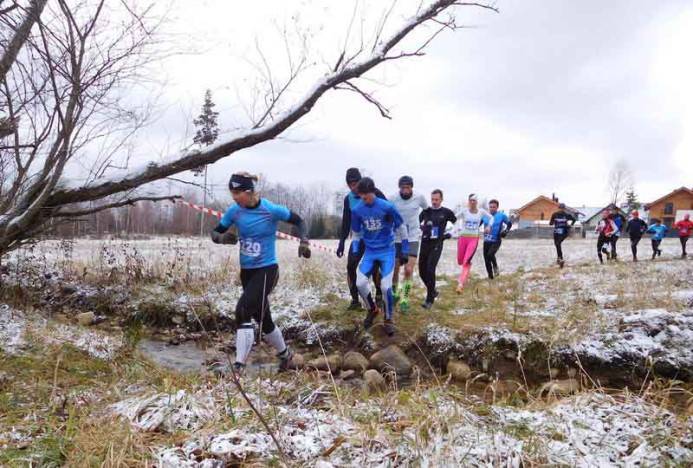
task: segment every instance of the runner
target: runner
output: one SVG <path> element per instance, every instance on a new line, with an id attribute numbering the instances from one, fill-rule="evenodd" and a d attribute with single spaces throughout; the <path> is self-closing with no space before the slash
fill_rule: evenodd
<path id="1" fill-rule="evenodd" d="M 380 310 L 371 295 L 368 278 L 373 272 L 375 266 L 379 265 L 381 276 L 381 289 L 385 302 L 385 311 L 384 330 L 391 337 L 395 331 L 393 320 L 394 298 L 392 288 L 394 265 L 397 260 L 407 263 L 409 252 L 409 245 L 406 228 L 402 218 L 393 204 L 376 196 L 375 192 L 376 188 L 372 179 L 365 177 L 358 182 L 357 191 L 362 200 L 351 210 L 352 221 L 351 225 L 355 235 L 355 239 L 351 246 L 354 250 L 363 248 L 359 244 L 365 245 L 365 251 L 357 271 L 357 278 L 356 283 L 360 294 L 368 309 L 367 315 L 364 321 L 364 328 L 369 329 Z M 394 243 L 394 236 L 396 230 L 402 238 L 401 258 L 396 258 Z"/>
<path id="2" fill-rule="evenodd" d="M 438 294 L 436 287 L 436 268 L 442 252 L 444 240 L 452 237 L 446 231 L 447 222 L 454 224 L 457 220 L 452 210 L 442 206 L 443 194 L 442 190 L 436 189 L 431 194 L 431 207 L 425 209 L 419 215 L 420 226 L 422 234 L 419 258 L 419 274 L 427 289 L 427 295 L 422 307 L 430 310 Z"/>
<path id="3" fill-rule="evenodd" d="M 604 245 L 610 244 L 610 240 L 616 231 L 617 227 L 612 219 L 608 210 L 604 210 L 602 213 L 602 217 L 594 231 L 599 234 L 597 244 L 597 252 L 600 263 L 604 264 L 603 255 L 604 253 L 609 261 L 610 257 L 611 259 L 609 250 Z"/>
<path id="4" fill-rule="evenodd" d="M 654 219 L 652 225 L 648 228 L 647 232 L 653 234 L 651 239 L 653 252 L 652 256 L 652 260 L 654 260 L 656 256 L 661 256 L 662 250 L 659 248 L 662 241 L 666 235 L 668 229 L 666 225 L 663 225 L 659 219 Z"/>
<path id="5" fill-rule="evenodd" d="M 618 208 L 614 206 L 611 208 L 611 212 L 610 217 L 614 222 L 617 228 L 617 229 L 611 237 L 610 239 L 611 249 L 611 259 L 614 260 L 618 258 L 617 251 L 617 243 L 619 239 L 626 224 L 626 219 L 620 212 Z"/>
<path id="6" fill-rule="evenodd" d="M 626 229 L 630 239 L 630 242 L 633 259 L 634 262 L 637 262 L 637 246 L 640 241 L 642 236 L 646 231 L 648 227 L 646 223 L 639 217 L 639 213 L 636 209 L 631 212 L 632 218 L 628 221 Z"/>
<path id="7" fill-rule="evenodd" d="M 552 214 L 549 224 L 554 227 L 554 240 L 557 256 L 557 263 L 562 269 L 564 265 L 562 246 L 562 242 L 567 238 L 570 232 L 570 228 L 575 224 L 576 218 L 570 213 L 566 212 L 566 205 L 563 203 L 559 203 L 559 210 Z"/>
<path id="8" fill-rule="evenodd" d="M 424 195 L 413 193 L 413 179 L 407 175 L 400 177 L 398 182 L 399 192 L 391 196 L 390 200 L 394 204 L 404 221 L 408 233 L 407 237 L 409 244 L 409 256 L 407 261 L 404 265 L 404 278 L 401 296 L 398 287 L 399 280 L 400 262 L 395 262 L 393 281 L 393 290 L 395 302 L 399 302 L 400 310 L 405 313 L 409 310 L 409 296 L 412 285 L 412 278 L 418 255 L 420 234 L 419 217 L 420 211 L 429 207 Z M 404 257 L 398 253 L 401 251 L 401 240 L 397 236 L 395 245 L 397 258 Z"/>
<path id="9" fill-rule="evenodd" d="M 458 248 L 457 259 L 458 263 L 461 267 L 458 283 L 457 294 L 462 293 L 465 284 L 469 276 L 472 265 L 472 261 L 478 245 L 479 235 L 479 229 L 482 224 L 485 226 L 484 232 L 489 234 L 490 230 L 489 224 L 491 220 L 491 215 L 485 210 L 478 207 L 478 199 L 476 194 L 471 193 L 468 198 L 468 207 L 463 209 L 457 214 Z"/>
<path id="10" fill-rule="evenodd" d="M 693 231 L 693 222 L 690 221 L 690 215 L 685 213 L 683 220 L 680 221 L 674 224 L 674 228 L 678 230 L 678 234 L 681 245 L 682 250 L 682 254 L 681 258 L 687 258 L 686 245 L 688 239 Z"/>
<path id="11" fill-rule="evenodd" d="M 263 339 L 276 350 L 280 363 L 279 370 L 286 370 L 291 366 L 293 353 L 285 343 L 281 331 L 273 322 L 268 297 L 278 280 L 278 266 L 275 251 L 277 225 L 280 220 L 294 225 L 298 228 L 301 241 L 298 248 L 299 257 L 310 258 L 311 253 L 308 242 L 306 226 L 301 217 L 284 206 L 275 204 L 259 196 L 255 191 L 255 184 L 257 177 L 244 172 L 233 174 L 228 185 L 235 203 L 225 213 L 211 235 L 213 242 L 220 244 L 235 244 L 240 242 L 240 275 L 243 292 L 236 306 L 236 355 L 232 370 L 237 376 L 242 374 L 255 339 L 255 332 L 251 320 L 254 319 L 259 325 Z M 228 229 L 233 226 L 237 229 L 238 235 Z"/>
<path id="12" fill-rule="evenodd" d="M 346 181 L 350 191 L 344 198 L 341 230 L 339 243 L 336 254 L 340 259 L 344 254 L 345 242 L 352 231 L 351 226 L 351 210 L 361 200 L 356 192 L 356 186 L 362 177 L 358 168 L 349 168 L 346 172 Z M 351 302 L 348 308 L 350 310 L 357 310 L 362 308 L 359 299 L 359 293 L 356 285 L 357 267 L 364 253 L 364 248 L 363 244 L 359 250 L 353 250 L 353 241 L 348 251 L 347 258 L 347 277 L 351 298 Z M 373 276 L 376 289 L 376 300 L 381 303 L 382 300 L 380 289 L 380 276 L 376 267 Z M 378 198 L 386 199 L 384 194 L 376 188 L 375 193 Z"/>
<path id="13" fill-rule="evenodd" d="M 484 238 L 483 253 L 485 265 L 489 279 L 494 279 L 494 277 L 499 275 L 499 269 L 497 264 L 496 255 L 501 245 L 502 238 L 505 237 L 512 227 L 512 223 L 509 217 L 504 213 L 498 211 L 499 204 L 498 200 L 492 199 L 489 203 L 489 210 L 492 220 L 490 232 L 486 234 Z"/>

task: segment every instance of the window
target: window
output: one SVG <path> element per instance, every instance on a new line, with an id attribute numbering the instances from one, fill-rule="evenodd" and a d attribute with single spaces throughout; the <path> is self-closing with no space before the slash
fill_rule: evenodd
<path id="1" fill-rule="evenodd" d="M 665 215 L 669 215 L 673 214 L 673 203 L 666 203 L 664 207 L 664 213 Z"/>
<path id="2" fill-rule="evenodd" d="M 545 217 L 544 212 L 541 212 L 540 215 L 540 220 L 544 220 Z"/>

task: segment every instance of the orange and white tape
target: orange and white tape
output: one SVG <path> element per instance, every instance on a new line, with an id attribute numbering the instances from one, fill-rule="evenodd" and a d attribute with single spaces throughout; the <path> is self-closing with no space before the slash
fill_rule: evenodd
<path id="1" fill-rule="evenodd" d="M 197 211 L 203 212 L 203 213 L 214 216 L 221 220 L 223 213 L 221 212 L 207 207 L 203 207 L 181 199 L 176 200 L 176 202 L 181 203 Z M 336 253 L 336 250 L 330 248 L 320 244 L 310 241 L 310 246 L 329 253 Z M 284 232 L 277 231 L 276 235 L 280 238 L 300 242 L 300 238 L 283 233 Z"/>

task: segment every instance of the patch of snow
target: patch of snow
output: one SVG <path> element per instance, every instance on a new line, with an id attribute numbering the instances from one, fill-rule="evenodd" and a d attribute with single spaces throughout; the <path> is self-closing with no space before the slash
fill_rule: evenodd
<path id="1" fill-rule="evenodd" d="M 160 393 L 145 397 L 137 396 L 111 405 L 110 409 L 112 413 L 126 418 L 136 427 L 144 431 L 154 431 L 159 430 L 167 432 L 174 432 L 180 430 L 196 430 L 204 424 L 214 418 L 217 413 L 212 396 L 207 393 L 190 394 L 182 389 L 173 394 Z"/>
<path id="2" fill-rule="evenodd" d="M 22 347 L 26 345 L 26 341 L 24 335 L 27 326 L 27 322 L 23 313 L 5 304 L 0 304 L 0 349 L 6 353 L 11 354 L 15 354 L 19 352 Z"/>

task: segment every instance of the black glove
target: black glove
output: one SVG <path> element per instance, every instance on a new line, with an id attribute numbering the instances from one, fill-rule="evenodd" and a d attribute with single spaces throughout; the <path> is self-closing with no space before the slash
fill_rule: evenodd
<path id="1" fill-rule="evenodd" d="M 217 231 L 211 231 L 211 237 L 213 242 L 219 244 L 230 244 L 235 245 L 238 241 L 238 236 L 234 232 L 230 231 L 224 232 L 226 233 L 221 233 Z"/>
<path id="2" fill-rule="evenodd" d="M 445 233 L 443 237 L 446 240 L 448 240 L 452 238 L 452 234 L 450 233 Z"/>
<path id="3" fill-rule="evenodd" d="M 308 241 L 302 240 L 299 245 L 298 252 L 299 259 L 301 257 L 308 259 L 311 257 L 311 252 L 310 247 Z"/>
<path id="4" fill-rule="evenodd" d="M 344 253 L 345 243 L 346 242 L 342 239 L 340 239 L 337 249 L 336 254 L 338 258 L 342 258 Z"/>
<path id="5" fill-rule="evenodd" d="M 508 232 L 507 230 L 503 231 L 502 231 L 500 235 L 503 239 L 504 238 L 507 236 Z"/>

